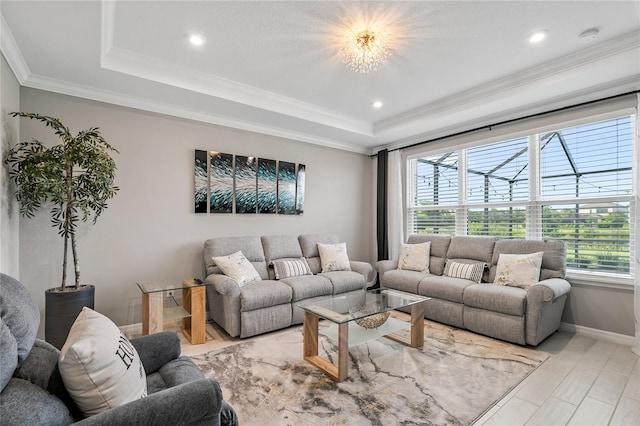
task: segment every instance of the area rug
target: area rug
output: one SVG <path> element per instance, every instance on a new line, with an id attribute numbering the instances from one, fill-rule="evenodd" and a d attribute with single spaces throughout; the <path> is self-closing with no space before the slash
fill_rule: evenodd
<path id="1" fill-rule="evenodd" d="M 548 358 L 546 353 L 506 343 L 425 320 L 425 343 L 423 349 L 414 349 L 383 337 L 349 348 L 349 377 L 339 384 L 302 359 L 302 328 L 298 327 L 267 335 L 191 358 L 209 377 L 218 378 L 225 398 L 234 408 L 242 425 L 390 425 L 399 424 L 468 425 L 477 419 Z M 332 340 L 320 335 L 320 356 L 334 361 L 337 357 L 337 349 Z M 321 328 L 334 326 L 321 321 Z"/>

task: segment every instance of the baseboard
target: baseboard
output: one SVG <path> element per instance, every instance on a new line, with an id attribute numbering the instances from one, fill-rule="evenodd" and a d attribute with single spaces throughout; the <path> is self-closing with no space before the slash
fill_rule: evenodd
<path id="1" fill-rule="evenodd" d="M 559 330 L 575 333 L 600 340 L 631 347 L 634 342 L 634 337 L 602 330 L 587 327 L 574 324 L 561 322 Z"/>

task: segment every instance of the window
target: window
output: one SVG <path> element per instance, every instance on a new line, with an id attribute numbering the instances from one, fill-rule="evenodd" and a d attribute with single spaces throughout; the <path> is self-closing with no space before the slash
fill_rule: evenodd
<path id="1" fill-rule="evenodd" d="M 634 199 L 633 167 L 634 123 L 632 115 L 530 135 L 526 137 L 409 159 L 407 163 L 409 202 L 407 214 L 409 233 L 437 233 L 453 235 L 490 235 L 505 238 L 556 238 L 565 241 L 568 268 L 600 273 L 632 274 L 632 248 L 629 237 L 633 234 L 631 212 L 635 210 Z"/>

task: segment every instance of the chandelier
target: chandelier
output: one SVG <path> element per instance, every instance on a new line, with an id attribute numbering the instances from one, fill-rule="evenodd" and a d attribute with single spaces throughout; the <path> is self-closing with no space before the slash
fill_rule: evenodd
<path id="1" fill-rule="evenodd" d="M 383 37 L 380 33 L 376 33 L 369 29 L 367 29 L 352 36 L 346 41 L 346 45 L 342 50 L 344 61 L 351 70 L 362 73 L 367 73 L 371 71 L 376 71 L 387 59 L 392 51 L 385 45 L 385 41 Z"/>

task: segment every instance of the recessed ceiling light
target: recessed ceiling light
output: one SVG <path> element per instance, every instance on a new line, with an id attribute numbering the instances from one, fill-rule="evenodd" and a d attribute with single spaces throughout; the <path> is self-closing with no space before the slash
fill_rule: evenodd
<path id="1" fill-rule="evenodd" d="M 547 35 L 547 31 L 541 30 L 543 31 L 537 31 L 533 33 L 529 36 L 527 40 L 531 43 L 535 44 L 540 42 L 545 39 Z"/>
<path id="2" fill-rule="evenodd" d="M 380 101 L 376 101 L 372 103 L 372 107 L 375 109 L 380 109 L 382 107 L 383 103 Z"/>
<path id="3" fill-rule="evenodd" d="M 204 44 L 204 38 L 201 36 L 196 34 L 192 34 L 191 36 L 190 34 L 189 41 L 190 43 L 195 46 L 200 46 Z"/>

